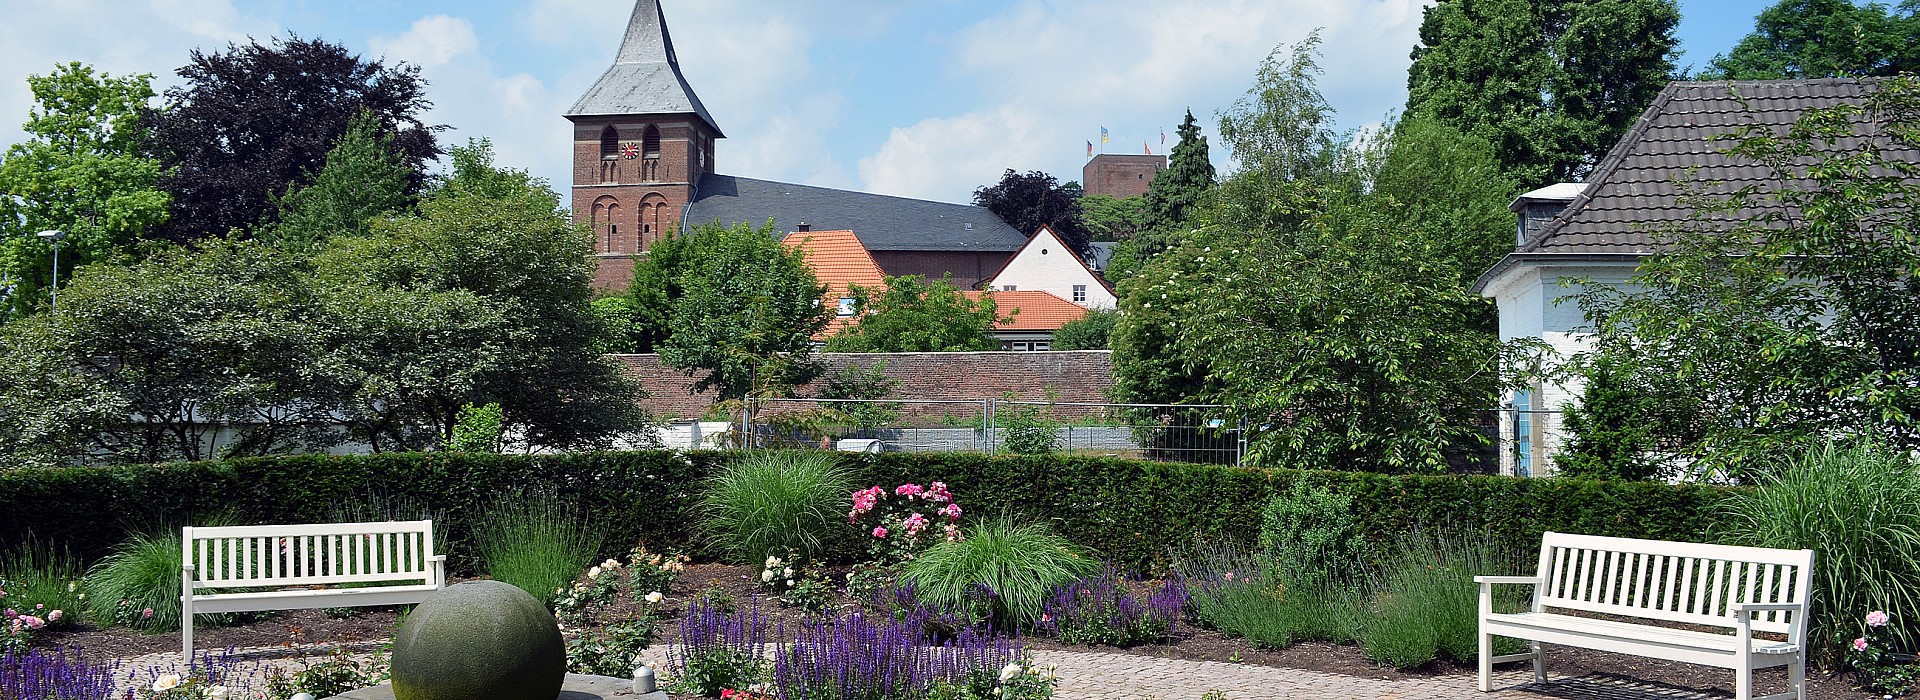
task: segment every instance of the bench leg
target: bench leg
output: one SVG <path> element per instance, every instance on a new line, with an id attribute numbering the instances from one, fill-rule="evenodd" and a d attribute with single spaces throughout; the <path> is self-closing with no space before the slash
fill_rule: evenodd
<path id="1" fill-rule="evenodd" d="M 1790 690 L 1795 694 L 1797 700 L 1806 700 L 1807 694 L 1805 676 L 1805 667 L 1806 655 L 1804 651 L 1794 657 L 1794 661 L 1790 664 L 1788 669 Z"/>
<path id="2" fill-rule="evenodd" d="M 1544 645 L 1540 642 L 1531 642 L 1533 654 L 1534 683 L 1544 685 L 1547 681 L 1547 676 L 1545 662 Z"/>
<path id="3" fill-rule="evenodd" d="M 1478 636 L 1478 674 L 1479 688 L 1481 692 L 1492 692 L 1491 682 L 1492 655 L 1492 636 L 1482 631 Z"/>
<path id="4" fill-rule="evenodd" d="M 1753 696 L 1752 672 L 1750 656 L 1740 655 L 1740 660 L 1735 671 L 1735 700 L 1752 700 Z"/>

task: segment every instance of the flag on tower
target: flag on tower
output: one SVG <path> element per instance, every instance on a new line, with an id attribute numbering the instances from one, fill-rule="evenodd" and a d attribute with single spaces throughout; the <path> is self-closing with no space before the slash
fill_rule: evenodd
<path id="1" fill-rule="evenodd" d="M 1108 129 L 1102 125 L 1101 130 L 1101 143 L 1106 143 L 1110 141 Z"/>
<path id="2" fill-rule="evenodd" d="M 1164 131 L 1164 127 L 1162 127 L 1160 131 L 1160 141 L 1163 146 L 1166 142 L 1166 135 Z"/>
<path id="3" fill-rule="evenodd" d="M 1091 141 L 1086 141 L 1087 152 L 1087 156 L 1090 157 L 1093 155 L 1093 149 L 1094 147 Z"/>
<path id="4" fill-rule="evenodd" d="M 1143 141 L 1143 150 L 1145 153 L 1145 155 L 1151 155 L 1150 144 Z"/>

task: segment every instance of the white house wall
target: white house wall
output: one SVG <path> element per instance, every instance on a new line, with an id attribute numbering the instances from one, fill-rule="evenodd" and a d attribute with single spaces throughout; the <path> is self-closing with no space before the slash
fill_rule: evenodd
<path id="1" fill-rule="evenodd" d="M 1574 280 L 1586 279 L 1607 286 L 1625 290 L 1635 267 L 1625 263 L 1566 264 L 1546 266 L 1521 263 L 1488 285 L 1485 294 L 1495 299 L 1499 309 L 1499 334 L 1502 342 L 1522 338 L 1537 338 L 1553 350 L 1553 361 L 1561 365 L 1592 349 L 1591 329 L 1577 300 L 1584 287 Z M 1533 393 L 1532 417 L 1538 425 L 1534 432 L 1532 476 L 1544 476 L 1553 473 L 1552 461 L 1569 437 L 1562 428 L 1563 411 L 1578 404 L 1585 387 L 1581 377 L 1568 376 L 1539 383 Z M 1511 409 L 1501 411 L 1501 474 L 1514 474 L 1516 460 L 1515 415 Z M 1503 408 L 1511 408 L 1514 396 L 1510 393 L 1502 397 Z"/>
<path id="2" fill-rule="evenodd" d="M 1073 286 L 1080 285 L 1085 286 L 1086 300 L 1077 304 L 1089 309 L 1111 309 L 1116 307 L 1117 299 L 1049 229 L 1040 231 L 990 282 L 994 289 L 1049 292 L 1065 300 L 1074 301 Z"/>

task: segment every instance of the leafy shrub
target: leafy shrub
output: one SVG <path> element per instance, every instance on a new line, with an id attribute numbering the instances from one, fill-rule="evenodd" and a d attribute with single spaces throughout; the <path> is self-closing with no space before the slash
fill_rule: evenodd
<path id="1" fill-rule="evenodd" d="M 769 555 L 796 552 L 804 559 L 812 562 L 824 556 L 847 531 L 842 520 L 847 511 L 853 482 L 850 474 L 830 452 L 750 452 L 721 467 L 705 484 L 701 503 L 703 531 L 718 548 L 736 561 L 757 561 Z"/>
<path id="2" fill-rule="evenodd" d="M 1356 516 L 1352 497 L 1335 493 L 1323 487 L 1296 483 L 1292 489 L 1269 500 L 1262 511 L 1262 524 L 1259 536 L 1259 552 L 1267 567 L 1278 574 L 1287 585 L 1295 587 L 1318 587 L 1324 585 L 1338 572 L 1350 572 L 1370 562 L 1369 549 Z"/>
<path id="3" fill-rule="evenodd" d="M 0 652 L 0 698 L 17 699 L 57 698 L 61 700 L 109 700 L 114 697 L 118 664 L 112 661 L 101 664 L 88 663 L 78 650 L 33 648 Z"/>
<path id="4" fill-rule="evenodd" d="M 303 662 L 303 667 L 290 675 L 280 668 L 270 669 L 265 679 L 266 689 L 265 697 L 274 700 L 284 700 L 302 692 L 309 693 L 316 697 L 334 697 L 359 688 L 380 684 L 390 679 L 390 670 L 380 658 L 362 660 L 354 658 L 345 648 L 338 648 L 326 659 L 316 662 Z"/>
<path id="5" fill-rule="evenodd" d="M 652 644 L 658 632 L 659 624 L 650 611 L 636 619 L 610 624 L 598 629 L 585 631 L 567 641 L 566 652 L 568 672 L 624 678 L 631 677 L 637 666 L 637 657 Z"/>
<path id="6" fill-rule="evenodd" d="M 1856 616 L 1863 610 L 1885 610 L 1897 621 L 1885 633 L 1903 648 L 1912 649 L 1916 642 L 1915 616 L 1920 616 L 1920 470 L 1910 458 L 1882 445 L 1860 442 L 1849 444 L 1825 444 L 1795 458 L 1782 469 L 1759 475 L 1757 488 L 1739 492 L 1727 502 L 1720 538 L 1730 544 L 1816 551 L 1808 641 L 1818 661 L 1838 661 L 1843 645 L 1859 636 Z"/>
<path id="7" fill-rule="evenodd" d="M 1119 311 L 1111 309 L 1091 309 L 1081 318 L 1064 323 L 1055 331 L 1051 349 L 1058 351 L 1087 350 L 1109 350 L 1109 338 L 1119 318 Z"/>
<path id="8" fill-rule="evenodd" d="M 1003 445 L 1011 453 L 1021 455 L 1045 455 L 1057 451 L 1061 440 L 1062 426 L 1039 406 L 1026 405 L 1008 410 L 1003 417 L 996 418 L 999 424 L 996 429 L 1001 432 Z"/>
<path id="9" fill-rule="evenodd" d="M 631 593 L 638 600 L 653 592 L 670 594 L 679 574 L 684 572 L 689 559 L 686 555 L 675 553 L 651 553 L 643 546 L 637 546 L 630 552 L 628 569 L 631 585 Z"/>
<path id="10" fill-rule="evenodd" d="M 501 452 L 504 427 L 504 415 L 501 405 L 496 402 L 482 405 L 466 404 L 457 411 L 455 425 L 443 448 L 450 452 L 495 453 Z"/>
<path id="11" fill-rule="evenodd" d="M 1396 551 L 1374 587 L 1372 616 L 1367 618 L 1360 637 L 1363 651 L 1370 659 L 1404 669 L 1422 666 L 1441 657 L 1467 663 L 1477 659 L 1478 589 L 1472 578 L 1477 575 L 1511 575 L 1515 560 L 1501 552 L 1484 537 L 1448 532 L 1432 536 L 1416 535 Z M 1497 653 L 1517 653 L 1519 641 L 1496 637 Z M 1502 603 L 1511 604 L 1519 591 L 1504 586 Z"/>
<path id="12" fill-rule="evenodd" d="M 707 599 L 696 598 L 680 618 L 680 644 L 670 650 L 668 664 L 673 692 L 717 698 L 723 690 L 748 688 L 766 679 L 767 664 L 759 656 L 760 647 L 766 643 L 767 621 L 757 609 L 727 613 Z"/>
<path id="13" fill-rule="evenodd" d="M 1554 456 L 1554 467 L 1560 475 L 1579 478 L 1628 480 L 1646 480 L 1660 477 L 1664 467 L 1654 456 L 1658 446 L 1653 431 L 1655 407 L 1659 399 L 1646 388 L 1633 384 L 1632 368 L 1620 367 L 1616 361 L 1603 358 L 1587 372 L 1587 383 L 1581 401 L 1565 412 L 1563 429 L 1572 436 L 1567 447 Z"/>
<path id="14" fill-rule="evenodd" d="M 1098 563 L 1074 545 L 1037 524 L 1016 524 L 1004 518 L 987 520 L 968 528 L 963 540 L 937 543 L 906 564 L 900 580 L 914 589 L 922 600 L 947 612 L 974 610 L 997 628 L 1005 630 L 1028 628 L 1036 621 L 1050 591 L 1094 570 Z"/>
<path id="15" fill-rule="evenodd" d="M 602 542 L 602 536 L 577 507 L 550 494 L 525 493 L 503 497 L 496 501 L 478 525 L 477 546 L 487 573 L 495 579 L 521 588 L 545 604 L 550 604 L 568 588 L 575 576 L 593 560 Z"/>
<path id="16" fill-rule="evenodd" d="M 1138 586 L 1140 582 L 1122 576 L 1110 563 L 1097 572 L 1055 589 L 1043 605 L 1038 627 L 1071 644 L 1103 644 L 1122 647 L 1165 639 L 1173 630 L 1188 602 L 1188 594 L 1183 583 L 1176 579 L 1157 586 L 1145 596 L 1137 597 L 1129 591 L 1129 583 Z"/>
<path id="17" fill-rule="evenodd" d="M 550 602 L 550 607 L 562 624 L 582 625 L 590 623 L 595 613 L 615 599 L 621 584 L 621 573 L 625 567 L 617 560 L 610 559 L 590 568 L 562 592 L 557 592 Z"/>
<path id="18" fill-rule="evenodd" d="M 891 491 L 876 485 L 851 494 L 853 506 L 848 515 L 849 520 L 864 534 L 868 550 L 868 563 L 883 566 L 891 566 L 913 559 L 932 541 L 936 541 L 934 525 L 940 523 L 937 531 L 945 541 L 960 539 L 959 519 L 964 511 L 943 481 L 933 481 L 926 488 L 911 482 L 899 485 Z"/>
<path id="19" fill-rule="evenodd" d="M 1889 698 L 1901 696 L 1920 687 L 1920 664 L 1913 657 L 1896 653 L 1889 632 L 1893 618 L 1885 611 L 1871 611 L 1864 617 L 1864 633 L 1849 644 L 1846 661 L 1855 671 L 1856 681 L 1861 689 Z"/>

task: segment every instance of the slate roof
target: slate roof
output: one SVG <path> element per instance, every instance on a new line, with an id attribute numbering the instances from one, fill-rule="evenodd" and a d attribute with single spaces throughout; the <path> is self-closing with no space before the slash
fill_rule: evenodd
<path id="1" fill-rule="evenodd" d="M 657 114 L 695 114 L 718 135 L 724 136 L 681 72 L 659 0 L 638 0 L 615 62 L 583 96 L 566 112 L 566 117 L 587 116 Z"/>
<path id="2" fill-rule="evenodd" d="M 701 178 L 683 221 L 691 227 L 716 221 L 728 225 L 744 222 L 759 226 L 772 219 L 778 232 L 795 231 L 802 222 L 817 230 L 853 230 L 867 251 L 1010 252 L 1018 250 L 1028 239 L 989 211 L 979 207 L 705 173 Z"/>
<path id="3" fill-rule="evenodd" d="M 1656 251 L 1662 228 L 1693 218 L 1695 210 L 1681 199 L 1688 194 L 1728 194 L 1752 185 L 1764 193 L 1777 185 L 1771 171 L 1749 160 L 1723 153 L 1734 145 L 1731 135 L 1748 126 L 1766 127 L 1779 134 L 1808 110 L 1864 101 L 1875 83 L 1873 79 L 1831 78 L 1766 81 L 1675 82 L 1668 85 L 1593 171 L 1586 187 L 1554 220 L 1515 252 L 1519 254 L 1554 254 L 1645 255 Z M 1734 220 L 1752 219 L 1759 211 L 1735 212 Z"/>
<path id="4" fill-rule="evenodd" d="M 1118 242 L 1108 241 L 1092 241 L 1090 245 L 1090 255 L 1087 261 L 1096 272 L 1105 270 L 1113 255 Z"/>

